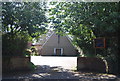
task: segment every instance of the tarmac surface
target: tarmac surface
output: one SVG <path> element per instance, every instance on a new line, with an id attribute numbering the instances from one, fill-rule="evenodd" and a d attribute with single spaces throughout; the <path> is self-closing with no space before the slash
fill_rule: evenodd
<path id="1" fill-rule="evenodd" d="M 120 79 L 116 76 L 112 74 L 99 73 L 91 72 L 76 71 L 77 59 L 77 57 L 57 57 L 51 56 L 53 57 L 43 56 L 32 56 L 31 58 L 31 62 L 32 62 L 37 66 L 35 70 L 34 71 L 30 71 L 14 72 L 10 73 L 4 76 L 3 75 L 3 80 L 1 81 L 62 81 L 60 80 L 65 81 L 120 81 Z"/>
<path id="2" fill-rule="evenodd" d="M 65 69 L 70 69 L 68 70 L 72 69 L 76 69 L 77 63 L 77 57 L 69 57 L 55 56 L 32 56 L 31 58 L 31 62 L 35 64 L 36 65 L 47 65 L 51 67 L 54 67 L 59 66 Z"/>

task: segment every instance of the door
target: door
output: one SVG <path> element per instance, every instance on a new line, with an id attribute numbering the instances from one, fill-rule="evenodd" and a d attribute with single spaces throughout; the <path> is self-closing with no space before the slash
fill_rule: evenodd
<path id="1" fill-rule="evenodd" d="M 63 55 L 63 48 L 54 48 L 54 55 Z"/>
<path id="2" fill-rule="evenodd" d="M 56 55 L 61 55 L 61 49 L 56 49 Z"/>

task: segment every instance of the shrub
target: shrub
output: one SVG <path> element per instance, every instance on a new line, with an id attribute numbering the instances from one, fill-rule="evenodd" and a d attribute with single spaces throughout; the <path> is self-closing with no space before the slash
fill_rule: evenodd
<path id="1" fill-rule="evenodd" d="M 24 56 L 24 52 L 27 47 L 27 40 L 28 42 L 27 37 L 25 39 L 25 36 L 19 35 L 17 35 L 13 36 L 8 33 L 7 34 L 3 34 L 2 39 L 2 55 L 5 56 L 11 57 L 16 56 Z"/>

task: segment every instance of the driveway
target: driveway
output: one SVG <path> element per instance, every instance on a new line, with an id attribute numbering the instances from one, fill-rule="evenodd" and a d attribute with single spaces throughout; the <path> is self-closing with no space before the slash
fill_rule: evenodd
<path id="1" fill-rule="evenodd" d="M 89 72 L 75 71 L 76 69 L 77 57 L 57 57 L 51 56 L 53 57 L 43 56 L 32 56 L 31 58 L 31 62 L 32 62 L 38 67 L 33 71 L 20 71 L 12 72 L 4 76 L 3 75 L 3 80 L 1 81 L 11 81 L 9 80 L 14 81 L 12 80 L 17 81 L 62 81 L 60 80 L 67 81 L 120 81 L 120 80 L 117 76 L 110 74 L 99 73 Z M 23 80 L 24 79 L 26 80 Z"/>
<path id="2" fill-rule="evenodd" d="M 68 57 L 54 56 L 32 56 L 31 58 L 31 62 L 32 62 L 36 65 L 47 65 L 51 67 L 54 67 L 59 66 L 65 69 L 74 70 L 76 69 L 77 63 L 77 57 Z"/>

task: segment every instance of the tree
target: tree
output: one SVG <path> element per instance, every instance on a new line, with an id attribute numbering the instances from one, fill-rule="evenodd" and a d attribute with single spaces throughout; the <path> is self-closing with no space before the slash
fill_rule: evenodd
<path id="1" fill-rule="evenodd" d="M 15 56 L 23 56 L 23 52 L 27 46 L 27 41 L 28 43 L 29 38 L 38 37 L 40 37 L 38 36 L 45 32 L 46 28 L 45 22 L 47 22 L 47 20 L 45 14 L 45 8 L 44 10 L 45 4 L 43 3 L 39 3 L 33 2 L 35 3 L 27 2 L 22 3 L 18 2 L 4 2 L 6 3 L 2 3 L 2 26 L 3 40 L 2 38 L 3 42 L 3 55 L 8 56 L 6 55 Z"/>
<path id="2" fill-rule="evenodd" d="M 3 31 L 4 33 L 8 33 L 8 32 L 14 35 L 17 33 L 22 32 L 26 32 L 31 36 L 33 37 L 36 36 L 45 31 L 45 27 L 41 26 L 44 23 L 42 22 L 46 22 L 46 19 L 44 9 L 43 11 L 42 6 L 44 4 L 40 3 L 24 3 L 10 2 L 6 2 L 8 3 L 3 3 L 2 9 L 3 9 L 2 13 L 3 13 L 2 17 L 3 23 L 2 21 L 3 26 L 1 27 L 3 27 Z"/>
<path id="3" fill-rule="evenodd" d="M 93 38 L 101 36 L 107 36 L 111 34 L 109 33 L 115 34 L 118 29 L 120 24 L 118 20 L 119 20 L 119 12 L 117 11 L 118 9 L 118 3 L 107 3 L 109 2 L 103 3 L 96 3 L 94 2 L 90 3 L 74 2 L 64 3 L 66 2 L 62 2 L 54 4 L 56 5 L 55 8 L 50 9 L 51 14 L 49 15 L 54 15 L 50 18 L 53 23 L 54 23 L 54 27 L 55 29 L 60 31 L 60 29 L 65 32 L 69 32 L 69 34 L 74 35 L 76 42 L 79 47 L 83 47 L 81 46 L 82 44 L 85 49 L 86 45 L 89 46 L 89 45 L 91 46 Z"/>
<path id="4" fill-rule="evenodd" d="M 113 65 L 116 64 L 115 66 L 119 68 L 120 66 L 119 57 L 119 53 L 117 49 L 119 49 L 120 47 L 117 46 L 120 44 L 120 43 L 114 42 L 118 40 L 119 42 L 120 38 L 120 26 L 119 20 L 120 22 L 120 3 L 118 2 L 112 2 L 97 3 L 93 2 L 89 3 L 81 2 L 59 2 L 61 3 L 57 3 L 51 4 L 55 5 L 55 8 L 51 8 L 50 11 L 51 14 L 49 14 L 53 16 L 50 18 L 54 25 L 53 25 L 56 30 L 58 31 L 63 30 L 61 31 L 67 32 L 73 36 L 73 39 L 74 43 L 84 51 L 84 54 L 90 54 L 88 55 L 94 54 L 94 50 L 95 50 L 93 47 L 93 39 L 97 37 L 105 37 L 107 42 L 107 47 L 104 49 L 97 49 L 99 55 L 103 56 L 104 57 L 108 58 L 112 60 Z M 117 38 L 113 41 L 112 37 L 116 37 Z M 117 65 L 118 63 L 119 67 Z"/>

